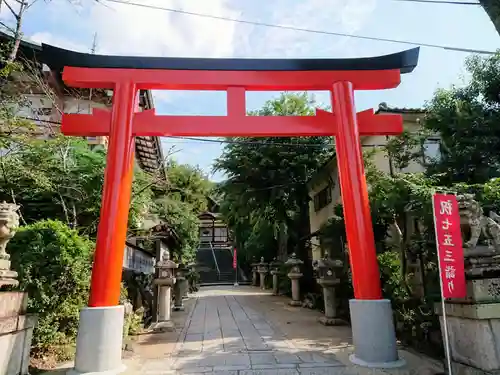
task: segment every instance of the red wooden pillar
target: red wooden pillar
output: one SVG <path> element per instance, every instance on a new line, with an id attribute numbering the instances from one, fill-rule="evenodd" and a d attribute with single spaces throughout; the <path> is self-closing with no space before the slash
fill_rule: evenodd
<path id="1" fill-rule="evenodd" d="M 132 121 L 135 110 L 136 94 L 137 90 L 135 84 L 130 82 L 120 82 L 115 85 L 107 157 L 101 208 L 92 275 L 89 307 L 115 306 L 119 303 L 120 287 L 122 272 L 123 256 L 126 237 L 133 171 L 133 150 Z"/>
<path id="2" fill-rule="evenodd" d="M 381 298 L 381 288 L 379 271 L 375 248 L 374 237 L 363 161 L 356 113 L 355 108 L 353 87 L 351 82 L 337 82 L 333 84 L 332 99 L 332 105 L 337 121 L 337 131 L 336 140 L 337 158 L 348 244 L 355 298 L 360 299 L 372 300 Z"/>

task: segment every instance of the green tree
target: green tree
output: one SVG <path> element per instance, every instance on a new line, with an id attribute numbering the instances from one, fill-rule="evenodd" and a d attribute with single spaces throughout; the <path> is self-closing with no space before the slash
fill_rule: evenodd
<path id="1" fill-rule="evenodd" d="M 11 254 L 12 267 L 19 273 L 20 288 L 28 293 L 28 311 L 38 314 L 38 321 L 33 338 L 34 355 L 42 355 L 49 350 L 56 351 L 57 356 L 64 356 L 66 347 L 75 343 L 80 309 L 84 307 L 88 299 L 91 265 L 94 243 L 83 237 L 62 222 L 48 220 L 21 227 L 14 238 L 9 242 L 7 251 Z"/>
<path id="2" fill-rule="evenodd" d="M 7 150 L 0 158 L 0 200 L 13 200 L 20 204 L 24 222 L 29 223 L 44 219 L 57 219 L 76 229 L 92 236 L 96 233 L 100 210 L 102 189 L 106 159 L 105 150 L 91 150 L 84 140 L 60 136 L 46 140 L 25 138 Z M 148 209 L 151 196 L 151 177 L 136 169 L 133 187 L 133 194 L 130 212 L 130 226 L 137 226 Z"/>
<path id="3" fill-rule="evenodd" d="M 500 54 L 489 57 L 473 56 L 466 61 L 466 69 L 470 76 L 470 80 L 463 86 L 453 86 L 448 89 L 439 89 L 425 107 L 426 113 L 423 125 L 424 129 L 421 133 L 414 135 L 405 134 L 392 140 L 389 144 L 388 151 L 395 161 L 403 166 L 411 160 L 422 160 L 422 150 L 426 137 L 430 134 L 440 135 L 441 141 L 441 158 L 426 161 L 427 175 L 439 177 L 439 183 L 445 185 L 461 182 L 470 184 L 483 183 L 494 177 L 500 176 L 500 100 Z"/>
<path id="4" fill-rule="evenodd" d="M 266 254 L 269 259 L 276 255 L 283 260 L 287 255 L 289 244 L 296 245 L 303 258 L 307 250 L 305 240 L 299 245 L 299 239 L 305 239 L 309 230 L 309 199 L 306 182 L 331 153 L 332 140 L 327 137 L 291 137 L 273 138 L 235 137 L 226 145 L 220 158 L 216 160 L 214 168 L 225 173 L 229 178 L 219 187 L 225 197 L 222 209 L 235 234 L 237 245 L 242 251 L 247 251 L 253 246 L 254 255 L 260 254 L 259 247 L 266 246 Z M 263 108 L 249 114 L 255 116 L 282 116 L 286 115 L 307 116 L 314 114 L 314 101 L 305 93 L 300 94 L 283 94 L 277 99 L 266 102 Z"/>

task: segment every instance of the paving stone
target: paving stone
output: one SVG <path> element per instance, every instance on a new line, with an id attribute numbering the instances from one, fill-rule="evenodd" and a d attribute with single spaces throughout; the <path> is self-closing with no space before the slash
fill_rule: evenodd
<path id="1" fill-rule="evenodd" d="M 298 357 L 304 362 L 327 362 L 330 360 L 329 359 L 321 355 L 314 353 L 297 353 Z"/>
<path id="2" fill-rule="evenodd" d="M 223 371 L 234 371 L 247 370 L 251 369 L 251 366 L 249 365 L 226 365 L 222 366 L 215 366 L 214 368 L 214 372 Z"/>
<path id="3" fill-rule="evenodd" d="M 226 355 L 224 358 L 224 364 L 227 365 L 243 365 L 248 366 L 251 364 L 250 357 L 247 355 L 239 354 L 241 355 Z"/>
<path id="4" fill-rule="evenodd" d="M 213 367 L 204 367 L 198 366 L 200 367 L 195 366 L 194 367 L 192 363 L 190 366 L 186 366 L 184 367 L 182 366 L 175 369 L 175 370 L 180 371 L 187 373 L 200 373 L 213 372 Z"/>
<path id="5" fill-rule="evenodd" d="M 265 370 L 253 370 L 241 371 L 240 370 L 239 375 L 300 375 L 300 373 L 295 369 L 267 369 Z"/>
<path id="6" fill-rule="evenodd" d="M 278 363 L 301 363 L 301 362 L 300 358 L 296 355 L 285 353 L 279 353 L 274 355 Z"/>
<path id="7" fill-rule="evenodd" d="M 257 354 L 250 354 L 250 359 L 252 366 L 257 365 L 274 365 L 278 364 L 274 356 L 270 353 L 261 353 Z"/>
<path id="8" fill-rule="evenodd" d="M 338 361 L 336 363 L 332 362 L 324 363 L 318 362 L 320 363 L 315 363 L 311 362 L 307 363 L 302 363 L 298 365 L 299 369 L 302 368 L 307 368 L 334 367 L 344 367 L 344 364 Z"/>
<path id="9" fill-rule="evenodd" d="M 298 371 L 300 371 L 300 375 L 359 375 L 360 373 L 353 369 L 348 369 L 344 367 L 322 367 L 318 368 L 303 368 Z"/>
<path id="10" fill-rule="evenodd" d="M 252 369 L 256 370 L 275 369 L 297 369 L 297 364 L 264 364 L 262 365 L 252 365 Z"/>
<path id="11" fill-rule="evenodd" d="M 203 334 L 190 334 L 186 335 L 184 342 L 194 342 L 203 341 Z"/>
<path id="12" fill-rule="evenodd" d="M 238 371 L 218 371 L 216 372 L 204 373 L 204 375 L 238 375 Z M 192 373 L 194 372 L 189 373 L 182 371 L 177 371 L 175 375 L 198 375 L 201 373 Z"/>

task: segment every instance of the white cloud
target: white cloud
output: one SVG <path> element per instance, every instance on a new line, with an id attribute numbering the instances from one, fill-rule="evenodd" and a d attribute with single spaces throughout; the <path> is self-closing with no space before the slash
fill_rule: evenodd
<path id="1" fill-rule="evenodd" d="M 105 6 L 99 3 L 94 3 L 90 10 L 88 20 L 99 37 L 98 52 L 108 54 L 163 56 L 201 57 L 228 57 L 232 55 L 234 47 L 233 39 L 235 23 L 191 16 L 185 16 L 181 14 L 104 1 Z M 220 16 L 234 17 L 238 15 L 227 6 L 225 0 L 173 0 L 169 1 L 161 0 L 145 0 L 140 3 L 161 7 L 190 10 Z"/>
<path id="2" fill-rule="evenodd" d="M 377 0 L 312 0 L 304 1 L 278 0 L 268 3 L 269 15 L 266 19 L 267 23 L 289 26 L 305 29 L 337 32 L 351 34 L 361 29 L 375 10 Z M 330 57 L 333 53 L 345 56 L 355 53 L 350 49 L 350 38 L 316 33 L 310 33 L 287 29 L 254 27 L 243 31 L 253 34 L 251 39 L 240 35 L 243 50 L 243 54 L 249 54 L 253 56 L 276 57 Z"/>

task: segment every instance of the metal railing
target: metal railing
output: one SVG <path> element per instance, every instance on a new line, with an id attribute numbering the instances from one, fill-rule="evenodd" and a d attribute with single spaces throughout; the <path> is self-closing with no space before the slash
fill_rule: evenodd
<path id="1" fill-rule="evenodd" d="M 212 242 L 209 242 L 210 247 L 213 257 L 214 261 L 217 271 L 217 277 L 219 281 L 220 279 L 220 271 L 216 255 L 215 254 L 214 248 Z"/>

